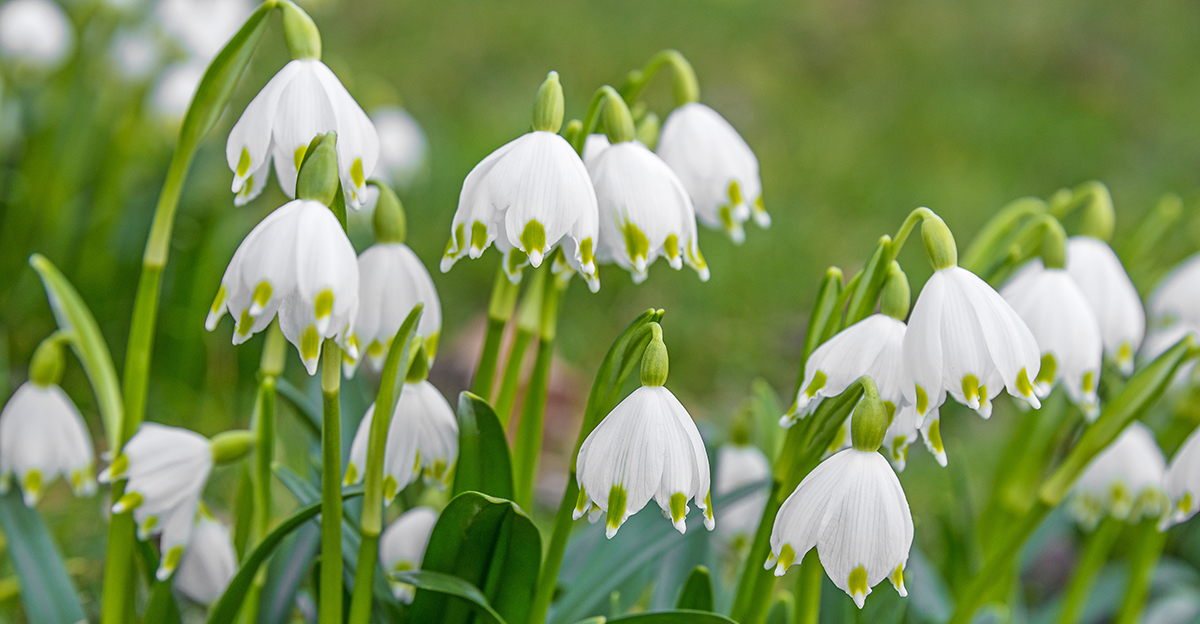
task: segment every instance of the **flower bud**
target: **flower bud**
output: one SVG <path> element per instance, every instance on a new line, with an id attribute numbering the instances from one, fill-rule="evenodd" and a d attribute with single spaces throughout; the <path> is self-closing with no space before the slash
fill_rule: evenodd
<path id="1" fill-rule="evenodd" d="M 631 141 L 635 138 L 635 130 L 630 112 L 624 101 L 619 96 L 613 95 L 607 95 L 603 113 L 603 119 L 605 132 L 611 144 L 616 144 Z"/>
<path id="2" fill-rule="evenodd" d="M 932 267 L 936 270 L 957 266 L 957 248 L 952 232 L 940 217 L 931 214 L 925 217 L 922 223 L 922 240 Z"/>
<path id="3" fill-rule="evenodd" d="M 61 343 L 61 337 L 57 335 L 52 335 L 40 343 L 35 351 L 30 365 L 29 378 L 32 383 L 41 387 L 57 385 L 62 377 L 64 366 L 64 360 Z"/>
<path id="4" fill-rule="evenodd" d="M 280 3 L 283 16 L 283 25 L 285 38 L 291 55 L 293 59 L 313 59 L 317 60 L 321 59 L 322 48 L 320 34 L 311 17 L 298 6 L 289 0 Z"/>
<path id="5" fill-rule="evenodd" d="M 906 275 L 901 268 L 898 262 L 893 260 L 889 268 L 887 277 L 881 293 L 880 310 L 883 314 L 898 320 L 903 320 L 908 316 L 911 300 L 910 286 Z"/>
<path id="6" fill-rule="evenodd" d="M 636 125 L 635 138 L 651 150 L 655 150 L 660 135 L 661 127 L 661 121 L 658 116 L 652 112 L 647 112 Z"/>
<path id="7" fill-rule="evenodd" d="M 1115 213 L 1111 195 L 1108 188 L 1102 183 L 1098 181 L 1090 181 L 1077 186 L 1074 193 L 1075 202 L 1080 202 L 1083 210 L 1079 234 L 1106 242 L 1110 240 L 1114 229 Z"/>
<path id="8" fill-rule="evenodd" d="M 424 341 L 420 340 L 416 340 L 412 342 L 413 355 L 411 363 L 406 373 L 405 382 L 409 384 L 416 384 L 424 381 L 428 378 L 430 367 L 429 355 L 427 353 Z"/>
<path id="9" fill-rule="evenodd" d="M 1066 261 L 1066 247 L 1067 235 L 1061 224 L 1051 216 L 1046 215 L 1044 223 L 1040 254 L 1044 265 L 1048 269 L 1061 269 L 1065 267 Z"/>
<path id="10" fill-rule="evenodd" d="M 229 463 L 238 460 L 247 455 L 254 445 L 255 441 L 255 434 L 247 430 L 234 430 L 218 434 L 210 439 L 210 446 L 214 463 Z"/>
<path id="11" fill-rule="evenodd" d="M 883 442 L 890 423 L 890 419 L 886 407 L 880 398 L 874 383 L 869 377 L 864 377 L 859 380 L 864 386 L 864 395 L 855 408 L 852 416 L 851 431 L 853 446 L 856 450 L 867 452 L 874 452 L 878 450 Z"/>
<path id="12" fill-rule="evenodd" d="M 309 146 L 298 174 L 296 185 L 296 198 L 317 201 L 328 206 L 333 203 L 339 184 L 339 172 L 335 147 L 337 138 L 333 131 L 322 135 L 318 135 Z"/>
<path id="13" fill-rule="evenodd" d="M 537 100 L 534 107 L 532 121 L 533 130 L 557 133 L 562 126 L 564 111 L 564 99 L 561 85 L 556 71 L 550 71 L 538 91 Z"/>
<path id="14" fill-rule="evenodd" d="M 367 183 L 376 187 L 379 193 L 373 217 L 373 225 L 377 243 L 404 243 L 406 236 L 406 218 L 402 204 L 398 197 L 389 185 L 377 179 L 372 179 Z"/>
<path id="15" fill-rule="evenodd" d="M 641 382 L 643 386 L 660 387 L 664 385 L 668 375 L 668 353 L 662 338 L 661 326 L 654 322 L 650 326 L 653 337 L 643 353 L 641 363 Z"/>

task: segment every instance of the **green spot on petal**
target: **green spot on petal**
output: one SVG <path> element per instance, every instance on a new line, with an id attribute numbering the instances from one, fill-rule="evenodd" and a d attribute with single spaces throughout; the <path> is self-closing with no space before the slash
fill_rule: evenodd
<path id="1" fill-rule="evenodd" d="M 263 280 L 254 289 L 252 297 L 253 303 L 261 307 L 265 307 L 269 301 L 273 292 L 273 288 L 269 281 Z"/>
<path id="2" fill-rule="evenodd" d="M 211 313 L 218 313 L 225 303 L 227 298 L 228 292 L 227 286 L 225 284 L 221 284 L 210 308 Z"/>
<path id="3" fill-rule="evenodd" d="M 827 381 L 827 375 L 821 370 L 817 370 L 814 375 L 813 379 L 805 390 L 806 396 L 811 399 L 816 393 L 824 387 Z"/>
<path id="4" fill-rule="evenodd" d="M 334 295 L 331 289 L 323 289 L 316 297 L 314 301 L 314 311 L 316 319 L 323 319 L 329 317 L 332 312 L 334 301 Z"/>
<path id="5" fill-rule="evenodd" d="M 968 403 L 979 400 L 980 394 L 979 381 L 977 377 L 971 373 L 963 377 L 961 384 L 964 397 Z"/>
<path id="6" fill-rule="evenodd" d="M 915 385 L 916 403 L 916 407 L 919 413 L 923 415 L 927 410 L 929 406 L 929 401 L 928 396 L 925 390 L 920 384 Z"/>
<path id="7" fill-rule="evenodd" d="M 678 236 L 672 232 L 665 240 L 663 245 L 664 253 L 669 259 L 674 259 L 679 256 L 679 251 Z"/>
<path id="8" fill-rule="evenodd" d="M 24 475 L 22 481 L 22 489 L 27 499 L 36 500 L 41 496 L 43 484 L 43 478 L 40 470 L 36 469 L 30 469 Z"/>
<path id="9" fill-rule="evenodd" d="M 627 491 L 622 487 L 617 485 L 613 485 L 610 491 L 608 499 L 608 507 L 606 525 L 610 533 L 618 529 L 623 521 L 627 504 Z"/>
<path id="10" fill-rule="evenodd" d="M 246 175 L 251 164 L 251 158 L 247 148 L 243 146 L 236 170 L 237 177 L 242 177 Z M 251 184 L 246 184 L 247 188 Z"/>
<path id="11" fill-rule="evenodd" d="M 622 229 L 627 253 L 630 261 L 635 263 L 639 257 L 644 261 L 648 258 L 649 242 L 646 236 L 641 229 L 631 222 L 626 221 Z"/>
<path id="12" fill-rule="evenodd" d="M 356 483 L 358 479 L 358 471 L 356 465 L 352 462 L 348 464 L 344 478 L 343 485 L 350 485 Z"/>
<path id="13" fill-rule="evenodd" d="M 363 184 L 365 179 L 364 177 L 363 166 L 361 158 L 356 158 L 353 162 L 350 169 L 351 179 L 355 187 L 361 187 Z"/>
<path id="14" fill-rule="evenodd" d="M 320 337 L 314 325 L 309 325 L 302 331 L 301 342 L 301 358 L 307 362 L 313 361 L 318 357 L 320 348 Z"/>
<path id="15" fill-rule="evenodd" d="M 744 198 L 740 188 L 740 185 L 736 179 L 730 182 L 728 189 L 728 196 L 732 205 L 736 206 L 744 203 Z"/>
<path id="16" fill-rule="evenodd" d="M 1088 371 L 1084 373 L 1082 380 L 1082 389 L 1084 393 L 1090 393 L 1096 390 L 1095 377 L 1095 371 Z"/>
<path id="17" fill-rule="evenodd" d="M 177 545 L 172 547 L 168 550 L 161 563 L 160 568 L 168 574 L 177 568 L 181 559 L 184 549 L 184 545 Z"/>
<path id="18" fill-rule="evenodd" d="M 575 509 L 577 512 L 582 513 L 585 509 L 587 505 L 588 498 L 584 487 L 580 487 L 576 502 Z"/>
<path id="19" fill-rule="evenodd" d="M 590 237 L 583 239 L 580 243 L 580 251 L 582 264 L 587 265 L 594 262 L 594 252 L 592 239 Z"/>
<path id="20" fill-rule="evenodd" d="M 781 549 L 778 559 L 777 567 L 781 567 L 785 571 L 795 563 L 796 554 L 794 549 L 790 543 L 785 543 L 781 548 Z"/>
<path id="21" fill-rule="evenodd" d="M 541 251 L 545 249 L 546 245 L 546 234 L 544 226 L 536 220 L 530 220 L 525 226 L 520 236 L 520 240 L 524 251 L 528 254 L 534 251 Z"/>
<path id="22" fill-rule="evenodd" d="M 682 521 L 685 517 L 687 502 L 687 496 L 679 491 L 670 495 L 669 504 L 672 521 L 676 523 Z"/>
<path id="23" fill-rule="evenodd" d="M 1022 368 L 1019 373 L 1017 380 L 1017 389 L 1023 396 L 1028 397 L 1032 395 L 1033 391 L 1033 387 L 1029 379 L 1026 368 Z"/>
<path id="24" fill-rule="evenodd" d="M 385 500 L 390 501 L 395 498 L 399 488 L 396 480 L 392 475 L 387 475 L 383 481 L 383 492 Z"/>
<path id="25" fill-rule="evenodd" d="M 944 453 L 944 447 L 942 439 L 940 435 L 940 420 L 935 420 L 930 425 L 927 434 L 927 439 L 937 454 Z"/>
<path id="26" fill-rule="evenodd" d="M 1058 364 L 1056 358 L 1053 353 L 1047 352 L 1042 357 L 1039 372 L 1035 380 L 1039 384 L 1053 385 L 1054 381 L 1056 377 Z"/>
<path id="27" fill-rule="evenodd" d="M 864 566 L 860 565 L 852 570 L 848 578 L 848 587 L 852 596 L 858 595 L 865 596 L 869 588 L 868 586 L 867 573 Z"/>
<path id="28" fill-rule="evenodd" d="M 482 221 L 473 221 L 471 235 L 471 247 L 482 250 L 485 246 L 487 242 L 487 227 Z"/>
<path id="29" fill-rule="evenodd" d="M 294 161 L 297 171 L 299 170 L 303 161 L 305 154 L 306 156 L 307 145 L 302 145 L 296 149 L 294 153 Z"/>

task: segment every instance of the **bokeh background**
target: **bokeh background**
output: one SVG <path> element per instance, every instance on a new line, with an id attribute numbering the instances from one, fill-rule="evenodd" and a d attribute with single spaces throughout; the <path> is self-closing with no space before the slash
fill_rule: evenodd
<path id="1" fill-rule="evenodd" d="M 1132 271 L 1144 296 L 1164 269 L 1200 246 L 1193 194 L 1200 180 L 1200 4 L 1178 1 L 1022 0 L 1000 3 L 975 0 L 617 1 L 314 0 L 302 3 L 322 30 L 325 59 L 367 110 L 401 104 L 423 128 L 429 144 L 425 169 L 399 193 L 408 212 L 409 244 L 432 270 L 446 319 L 434 380 L 450 398 L 469 383 L 498 254 L 459 262 L 448 275 L 436 271 L 464 176 L 485 155 L 528 129 L 532 99 L 547 70 L 560 72 L 569 117 L 579 117 L 599 84 L 615 84 L 659 49 L 676 47 L 695 65 L 703 100 L 727 117 L 758 154 L 771 228 L 748 227 L 746 243 L 736 247 L 717 232 L 701 231 L 701 248 L 713 272 L 708 283 L 659 263 L 640 287 L 618 268 L 603 268 L 599 294 L 574 284 L 564 300 L 540 502 L 555 505 L 590 379 L 613 338 L 640 310 L 661 306 L 671 359 L 670 384 L 716 444 L 757 379 L 785 406 L 794 386 L 808 308 L 827 265 L 857 271 L 882 233 L 893 233 L 910 209 L 927 205 L 944 217 L 963 246 L 989 216 L 1009 201 L 1098 178 L 1110 186 L 1118 213 L 1116 249 L 1165 192 L 1183 196 L 1184 216 L 1150 259 Z M 180 115 L 163 80 L 195 54 L 194 45 L 170 36 L 160 6 L 145 0 L 115 4 L 62 0 L 76 32 L 76 50 L 62 68 L 43 73 L 5 63 L 0 101 L 0 362 L 4 396 L 24 380 L 31 350 L 55 328 L 42 290 L 26 260 L 33 251 L 45 254 L 61 268 L 93 309 L 120 371 L 141 254 Z M 213 333 L 203 331 L 203 318 L 232 252 L 251 227 L 286 199 L 275 185 L 247 207 L 234 208 L 224 156 L 225 136 L 247 102 L 289 57 L 275 17 L 229 108 L 198 154 L 184 192 L 162 291 L 148 411 L 149 419 L 210 433 L 245 425 L 249 416 L 261 338 L 234 349 L 227 320 Z M 904 476 L 922 542 L 934 558 L 947 557 L 934 524 L 984 500 L 1012 419 L 1003 405 L 992 420 L 945 418 L 959 467 L 943 470 L 917 449 Z M 42 506 L 86 594 L 97 595 L 104 523 L 64 522 L 75 513 L 99 519 L 100 499 L 75 501 L 57 488 Z M 154 44 L 148 69 L 130 77 L 111 46 L 134 34 Z M 93 398 L 79 367 L 71 365 L 64 385 L 101 439 Z M 916 292 L 930 271 L 915 243 L 901 257 Z M 664 118 L 671 108 L 669 82 L 664 74 L 646 92 L 653 109 Z M 371 242 L 366 221 L 359 219 L 353 237 L 360 251 Z M 309 382 L 292 356 L 287 377 L 302 389 Z M 195 0 L 192 21 L 224 14 Z M 374 382 L 357 381 L 360 402 Z M 237 477 L 218 473 L 215 490 Z"/>

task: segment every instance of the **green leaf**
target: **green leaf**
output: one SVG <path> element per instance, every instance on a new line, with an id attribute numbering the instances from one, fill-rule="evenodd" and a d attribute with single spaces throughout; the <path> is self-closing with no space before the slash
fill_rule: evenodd
<path id="1" fill-rule="evenodd" d="M 423 570 L 412 570 L 397 573 L 392 576 L 393 580 L 413 585 L 421 589 L 457 597 L 468 601 L 483 620 L 497 624 L 506 624 L 505 620 L 492 608 L 484 594 L 474 585 L 456 576 Z"/>
<path id="2" fill-rule="evenodd" d="M 8 554 L 20 583 L 20 594 L 26 618 L 31 624 L 74 624 L 86 619 L 57 549 L 37 512 L 26 507 L 18 490 L 14 488 L 0 498 L 0 527 L 6 539 Z"/>
<path id="3" fill-rule="evenodd" d="M 60 329 L 70 334 L 72 348 L 82 365 L 96 395 L 98 408 L 101 415 L 109 445 L 115 448 L 122 443 L 123 404 L 120 386 L 109 350 L 94 318 L 74 287 L 48 259 L 39 254 L 33 254 L 28 261 L 41 278 L 57 323 Z"/>
<path id="4" fill-rule="evenodd" d="M 302 526 L 283 542 L 269 564 L 266 578 L 260 596 L 257 624 L 287 624 L 291 622 L 297 590 L 307 577 L 312 568 L 313 561 L 319 549 L 320 533 L 319 528 L 313 522 Z"/>
<path id="5" fill-rule="evenodd" d="M 455 472 L 453 495 L 469 491 L 476 491 L 499 498 L 512 499 L 513 493 L 511 458 L 506 436 L 492 407 L 482 398 L 469 392 L 462 392 L 459 398 L 457 416 L 459 435 L 459 451 Z"/>
<path id="6" fill-rule="evenodd" d="M 849 300 L 845 325 L 850 326 L 862 320 L 874 312 L 884 283 L 889 273 L 889 268 L 893 259 L 892 244 L 890 236 L 884 235 L 879 239 L 875 251 L 862 270 L 862 276 L 859 281 Z"/>
<path id="7" fill-rule="evenodd" d="M 239 560 L 244 556 L 253 529 L 255 496 L 254 491 L 253 479 L 249 462 L 242 462 L 241 467 L 237 495 L 235 502 L 235 517 L 233 541 L 234 547 Z"/>
<path id="8" fill-rule="evenodd" d="M 592 387 L 585 412 L 580 443 L 616 405 L 627 377 L 636 369 L 640 367 L 641 357 L 652 336 L 647 328 L 649 323 L 662 321 L 664 310 L 649 309 L 641 314 L 626 328 L 609 349 L 599 368 Z"/>
<path id="9" fill-rule="evenodd" d="M 282 377 L 276 379 L 276 388 L 278 395 L 284 398 L 301 416 L 301 423 L 319 440 L 321 433 L 321 417 L 320 406 L 315 404 L 304 392 Z"/>
<path id="10" fill-rule="evenodd" d="M 712 579 L 707 567 L 701 565 L 694 568 L 685 583 L 676 604 L 676 609 L 682 609 L 709 612 L 713 611 L 713 588 Z"/>
<path id="11" fill-rule="evenodd" d="M 475 492 L 466 492 L 455 497 L 441 514 L 433 530 L 421 567 L 425 571 L 454 575 L 479 588 L 489 603 L 505 621 L 521 623 L 527 619 L 541 562 L 541 538 L 529 517 L 513 503 Z M 444 624 L 465 624 L 471 620 L 472 607 L 447 595 L 419 589 L 410 610 L 412 622 L 438 622 Z"/>
<path id="12" fill-rule="evenodd" d="M 607 620 L 608 624 L 738 624 L 732 620 L 724 616 L 713 613 L 702 611 L 680 609 L 680 610 L 636 614 Z"/>
<path id="13" fill-rule="evenodd" d="M 766 624 L 792 624 L 794 618 L 795 606 L 795 601 L 792 593 L 784 591 L 779 593 L 774 600 L 767 614 L 766 620 Z"/>

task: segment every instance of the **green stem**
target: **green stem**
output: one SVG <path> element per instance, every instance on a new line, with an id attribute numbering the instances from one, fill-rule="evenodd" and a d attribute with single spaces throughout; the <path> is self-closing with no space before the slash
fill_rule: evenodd
<path id="1" fill-rule="evenodd" d="M 506 362 L 504 373 L 495 403 L 495 411 L 502 427 L 506 429 L 514 405 L 525 353 L 531 338 L 540 331 L 543 297 L 545 290 L 544 284 L 548 268 L 539 268 L 533 272 L 533 278 L 526 289 L 517 314 L 517 331 L 511 346 Z"/>
<path id="2" fill-rule="evenodd" d="M 1148 595 L 1158 561 L 1162 553 L 1166 539 L 1166 533 L 1158 531 L 1156 527 L 1156 518 L 1144 519 L 1135 530 L 1136 538 L 1133 549 L 1130 553 L 1130 576 L 1123 604 L 1115 619 L 1113 624 L 1133 624 L 1139 620 Z"/>
<path id="3" fill-rule="evenodd" d="M 322 455 L 321 557 L 319 601 L 319 623 L 324 624 L 340 624 L 342 620 L 343 587 L 342 578 L 343 559 L 341 549 L 343 512 L 341 490 L 342 473 L 341 456 L 339 392 L 341 373 L 341 348 L 331 339 L 325 339 L 321 378 L 323 401 Z"/>
<path id="4" fill-rule="evenodd" d="M 802 561 L 800 573 L 797 582 L 795 609 L 795 624 L 818 624 L 820 607 L 821 589 L 824 574 L 824 570 L 820 563 L 817 551 L 814 549 L 809 551 Z"/>
<path id="5" fill-rule="evenodd" d="M 572 146 L 578 154 L 582 156 L 587 137 L 595 131 L 599 123 L 601 114 L 608 98 L 612 98 L 624 105 L 621 95 L 612 87 L 608 85 L 604 85 L 595 92 L 583 120 L 581 129 L 574 137 L 574 142 Z"/>
<path id="6" fill-rule="evenodd" d="M 527 624 L 543 624 L 554 596 L 562 560 L 573 523 L 573 516 L 575 501 L 579 493 L 576 471 L 573 462 L 568 474 L 567 488 L 560 502 L 545 559 L 540 573 L 532 607 Z M 580 445 L 587 435 L 581 435 L 579 439 Z"/>
<path id="7" fill-rule="evenodd" d="M 1039 499 L 1023 517 L 1018 521 L 1000 546 L 986 561 L 983 568 L 971 580 L 958 603 L 949 624 L 968 624 L 975 612 L 983 603 L 990 593 L 1006 585 L 1001 581 L 1008 574 L 1015 559 L 1024 544 L 1052 508 Z"/>
<path id="8" fill-rule="evenodd" d="M 488 321 L 484 344 L 472 386 L 472 392 L 490 401 L 492 397 L 492 391 L 501 343 L 505 327 L 511 317 L 515 307 L 519 287 L 512 283 L 505 274 L 502 267 L 498 267 L 489 304 Z"/>
<path id="9" fill-rule="evenodd" d="M 541 447 L 545 410 L 555 341 L 560 299 L 562 291 L 556 279 L 548 279 L 545 284 L 538 349 L 534 367 L 526 390 L 514 452 L 514 497 L 517 504 L 524 509 L 530 509 Z"/>
<path id="10" fill-rule="evenodd" d="M 1084 552 L 1072 575 L 1058 620 L 1058 624 L 1074 624 L 1080 620 L 1089 595 L 1099 574 L 1124 526 L 1124 522 L 1110 516 L 1105 518 L 1097 528 L 1087 537 Z"/>
<path id="11" fill-rule="evenodd" d="M 668 49 L 656 53 L 640 71 L 632 71 L 620 93 L 627 103 L 631 104 L 662 66 L 670 65 L 674 73 L 673 88 L 676 106 L 699 101 L 699 88 L 694 68 L 678 50 Z"/>
<path id="12" fill-rule="evenodd" d="M 896 235 L 892 238 L 892 260 L 896 257 L 904 246 L 909 236 L 915 227 L 927 218 L 938 218 L 936 214 L 931 210 L 925 207 L 920 207 L 910 212 L 902 224 Z"/>
<path id="13" fill-rule="evenodd" d="M 276 321 L 271 323 L 267 331 L 260 363 L 260 383 L 258 401 L 257 444 L 255 468 L 259 525 L 259 540 L 270 532 L 272 503 L 271 490 L 272 465 L 274 460 L 276 401 L 276 380 L 283 373 L 287 343 Z"/>

